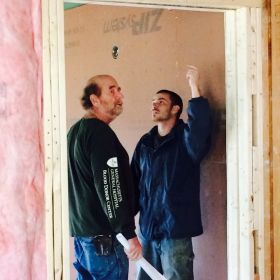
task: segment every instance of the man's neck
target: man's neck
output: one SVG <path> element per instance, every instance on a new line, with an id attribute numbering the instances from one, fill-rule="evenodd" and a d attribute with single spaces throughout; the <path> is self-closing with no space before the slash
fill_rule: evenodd
<path id="1" fill-rule="evenodd" d="M 158 122 L 157 127 L 158 125 L 158 134 L 161 136 L 165 136 L 170 133 L 170 132 L 175 125 L 176 124 L 176 120 L 177 119 L 174 118 L 170 119 L 166 121 L 164 121 Z"/>
<path id="2" fill-rule="evenodd" d="M 90 109 L 89 109 L 85 115 L 84 116 L 85 119 L 95 118 L 100 120 L 107 124 L 111 124 L 109 123 L 113 120 L 111 119 L 110 119 L 103 114 L 99 113 L 98 111 L 94 111 Z"/>

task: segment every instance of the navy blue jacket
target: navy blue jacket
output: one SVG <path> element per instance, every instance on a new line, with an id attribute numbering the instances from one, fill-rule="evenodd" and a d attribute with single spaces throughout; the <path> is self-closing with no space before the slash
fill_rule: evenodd
<path id="1" fill-rule="evenodd" d="M 158 136 L 157 126 L 153 127 L 150 132 L 144 135 L 138 143 L 134 152 L 131 164 L 132 171 L 135 183 L 139 190 L 140 229 L 143 236 L 146 240 L 152 240 L 166 238 L 178 238 L 191 237 L 199 235 L 203 232 L 200 207 L 200 162 L 210 148 L 210 133 L 211 129 L 210 110 L 207 99 L 201 97 L 190 99 L 188 110 L 188 122 L 184 123 L 180 118 L 171 131 L 158 146 L 155 146 L 155 141 Z"/>

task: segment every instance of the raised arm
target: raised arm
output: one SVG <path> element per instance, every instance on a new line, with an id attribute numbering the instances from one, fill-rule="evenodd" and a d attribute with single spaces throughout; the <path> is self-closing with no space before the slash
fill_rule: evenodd
<path id="1" fill-rule="evenodd" d="M 210 114 L 210 110 L 208 100 L 200 95 L 199 84 L 199 72 L 196 66 L 188 65 L 188 69 L 186 75 L 187 82 L 191 89 L 191 93 L 192 97 L 189 101 L 188 110 L 187 109 L 188 117 L 188 121 L 186 125 L 185 134 L 184 132 L 186 146 L 188 151 L 194 162 L 198 162 L 202 159 L 209 149 L 210 145 L 211 121 Z"/>
<path id="2" fill-rule="evenodd" d="M 191 89 L 192 98 L 196 98 L 200 97 L 199 84 L 199 73 L 197 67 L 196 67 L 192 65 L 188 65 L 187 68 L 186 78 Z"/>

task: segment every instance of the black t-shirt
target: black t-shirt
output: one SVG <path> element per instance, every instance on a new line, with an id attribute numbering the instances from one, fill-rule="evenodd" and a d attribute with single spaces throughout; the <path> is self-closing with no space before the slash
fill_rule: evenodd
<path id="1" fill-rule="evenodd" d="M 129 157 L 113 131 L 108 125 L 97 119 L 82 119 L 72 126 L 68 134 L 68 165 L 69 205 L 70 227 L 72 236 L 90 236 L 102 234 L 116 234 L 120 232 L 129 239 L 135 236 L 134 209 L 134 187 L 132 181 L 129 165 Z"/>

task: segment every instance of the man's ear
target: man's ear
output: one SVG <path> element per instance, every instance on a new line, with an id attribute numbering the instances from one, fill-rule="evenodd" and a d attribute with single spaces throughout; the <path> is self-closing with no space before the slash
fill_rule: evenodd
<path id="1" fill-rule="evenodd" d="M 89 98 L 90 98 L 91 104 L 92 102 L 93 107 L 97 107 L 99 104 L 99 99 L 95 94 L 91 94 Z"/>
<path id="2" fill-rule="evenodd" d="M 174 115 L 176 115 L 180 109 L 179 105 L 173 105 L 172 110 L 171 108 L 171 113 Z"/>

